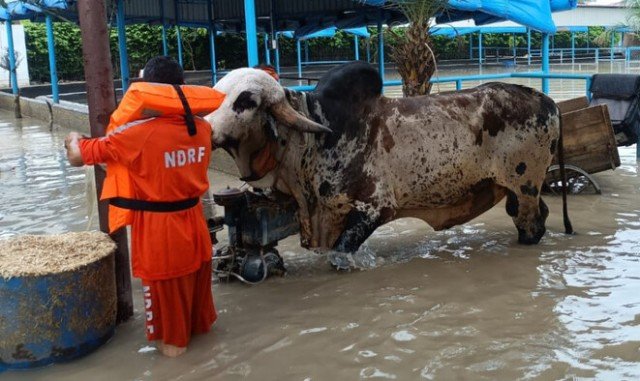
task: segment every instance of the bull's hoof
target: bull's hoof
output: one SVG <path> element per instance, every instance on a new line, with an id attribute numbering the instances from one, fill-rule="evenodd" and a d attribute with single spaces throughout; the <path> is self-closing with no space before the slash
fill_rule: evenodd
<path id="1" fill-rule="evenodd" d="M 529 234 L 528 234 L 522 229 L 518 229 L 518 240 L 520 244 L 529 245 L 533 245 L 538 244 L 541 239 L 545 233 L 547 229 L 543 227 L 543 228 L 534 234 L 533 235 Z"/>
<path id="2" fill-rule="evenodd" d="M 327 258 L 330 264 L 336 271 L 343 272 L 347 272 L 352 270 L 356 268 L 355 262 L 351 253 L 340 252 L 336 251 L 331 251 L 327 254 Z"/>

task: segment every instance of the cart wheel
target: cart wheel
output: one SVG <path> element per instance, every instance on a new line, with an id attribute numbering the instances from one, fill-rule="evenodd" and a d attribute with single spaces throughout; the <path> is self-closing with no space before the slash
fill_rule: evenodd
<path id="1" fill-rule="evenodd" d="M 580 168 L 572 165 L 565 165 L 565 169 L 567 184 L 567 188 L 568 194 L 579 194 L 584 192 L 588 189 L 592 189 L 594 194 L 601 194 L 601 188 L 593 177 Z M 547 171 L 547 175 L 545 179 L 544 188 L 546 192 L 558 195 L 562 194 L 562 186 L 560 170 L 558 165 L 551 165 Z"/>

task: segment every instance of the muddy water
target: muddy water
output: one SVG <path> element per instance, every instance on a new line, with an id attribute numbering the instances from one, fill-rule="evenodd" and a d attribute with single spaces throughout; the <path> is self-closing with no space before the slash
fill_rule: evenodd
<path id="1" fill-rule="evenodd" d="M 179 359 L 165 359 L 144 340 L 140 288 L 135 284 L 135 318 L 119 327 L 114 338 L 93 354 L 77 361 L 28 372 L 9 372 L 0 375 L 1 380 L 192 380 L 209 379 L 288 380 L 419 379 L 452 380 L 574 379 L 631 380 L 640 378 L 640 181 L 634 147 L 620 149 L 622 168 L 596 175 L 604 194 L 571 196 L 570 209 L 577 236 L 563 235 L 560 199 L 546 196 L 551 212 L 547 225 L 549 231 L 538 246 L 519 246 L 515 229 L 502 204 L 468 224 L 438 233 L 419 220 L 405 219 L 380 227 L 366 243 L 358 256 L 376 263 L 372 269 L 345 274 L 334 274 L 322 256 L 300 249 L 294 236 L 279 246 L 289 268 L 288 275 L 252 288 L 236 283 L 214 285 L 220 318 L 212 333 L 195 338 L 187 353 Z M 88 225 L 84 170 L 66 166 L 62 148 L 63 131 L 51 132 L 35 120 L 14 121 L 8 113 L 0 112 L 0 235 L 84 230 Z M 233 178 L 212 172 L 213 188 L 238 183 Z"/>

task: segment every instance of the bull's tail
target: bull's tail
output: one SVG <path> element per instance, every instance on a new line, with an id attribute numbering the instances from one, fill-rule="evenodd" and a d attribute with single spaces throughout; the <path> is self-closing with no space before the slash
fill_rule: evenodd
<path id="1" fill-rule="evenodd" d="M 562 116 L 559 111 L 559 122 L 560 126 L 559 130 L 558 149 L 558 159 L 560 171 L 562 192 L 563 212 L 563 219 L 565 230 L 565 234 L 573 234 L 574 232 L 571 222 L 568 215 L 567 196 L 567 186 L 565 166 L 564 158 L 563 139 L 563 129 Z"/>

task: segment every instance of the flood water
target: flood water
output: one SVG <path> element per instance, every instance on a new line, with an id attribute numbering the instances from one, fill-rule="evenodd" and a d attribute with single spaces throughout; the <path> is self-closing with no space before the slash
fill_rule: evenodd
<path id="1" fill-rule="evenodd" d="M 140 285 L 134 282 L 135 316 L 117 329 L 115 337 L 94 353 L 76 361 L 35 370 L 0 374 L 0 380 L 294 380 L 415 379 L 440 380 L 556 380 L 561 379 L 640 380 L 640 177 L 633 147 L 619 149 L 622 167 L 595 175 L 603 191 L 602 195 L 584 194 L 569 197 L 569 209 L 577 235 L 563 235 L 560 197 L 545 196 L 550 212 L 546 234 L 538 246 L 519 246 L 516 231 L 502 203 L 470 223 L 437 233 L 419 220 L 403 219 L 377 229 L 358 255 L 374 258 L 376 265 L 367 270 L 337 275 L 320 255 L 299 248 L 296 236 L 288 238 L 279 245 L 289 271 L 287 275 L 253 287 L 237 283 L 216 283 L 213 288 L 220 317 L 211 333 L 194 339 L 187 353 L 178 359 L 163 358 L 144 338 Z M 66 166 L 62 144 L 66 131 L 50 131 L 41 122 L 26 118 L 17 122 L 11 114 L 0 110 L 0 236 L 31 233 L 52 233 L 96 227 L 87 216 L 85 170 Z M 239 183 L 225 174 L 211 172 L 213 189 Z"/>

